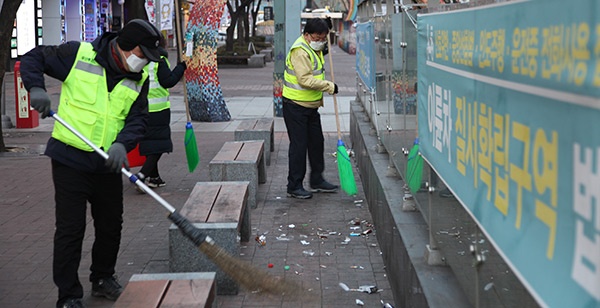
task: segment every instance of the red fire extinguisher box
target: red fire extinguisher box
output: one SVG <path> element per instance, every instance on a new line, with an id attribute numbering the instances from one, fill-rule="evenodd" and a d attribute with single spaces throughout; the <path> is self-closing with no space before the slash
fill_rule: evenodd
<path id="1" fill-rule="evenodd" d="M 39 116 L 38 112 L 32 109 L 30 103 L 29 94 L 25 88 L 24 84 L 23 84 L 20 72 L 20 61 L 16 61 L 14 69 L 14 77 L 16 104 L 16 128 L 34 128 L 39 126 Z"/>

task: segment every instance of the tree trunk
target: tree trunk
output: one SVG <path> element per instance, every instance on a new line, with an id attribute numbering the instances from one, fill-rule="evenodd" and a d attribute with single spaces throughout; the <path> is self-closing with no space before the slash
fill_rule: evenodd
<path id="1" fill-rule="evenodd" d="M 2 7 L 0 13 L 0 85 L 3 84 L 6 69 L 6 65 L 10 58 L 10 42 L 14 23 L 17 11 L 22 1 L 20 0 L 3 0 Z M 0 152 L 6 152 L 6 147 L 3 137 L 2 127 L 0 124 Z M 0 101 L 2 98 L 2 94 L 0 90 Z"/>
<path id="2" fill-rule="evenodd" d="M 226 51 L 233 51 L 234 43 L 234 34 L 236 30 L 236 24 L 238 29 L 238 39 L 242 38 L 241 32 L 242 24 L 240 20 L 244 12 L 248 11 L 244 8 L 251 4 L 253 0 L 233 0 L 235 7 L 234 11 L 231 1 L 227 1 L 227 7 L 231 18 L 231 22 L 226 32 L 227 33 L 226 40 Z"/>
<path id="3" fill-rule="evenodd" d="M 260 10 L 261 1 L 263 0 L 258 0 L 258 2 L 254 10 L 251 10 L 252 18 L 252 36 L 256 36 L 256 27 L 258 11 Z"/>

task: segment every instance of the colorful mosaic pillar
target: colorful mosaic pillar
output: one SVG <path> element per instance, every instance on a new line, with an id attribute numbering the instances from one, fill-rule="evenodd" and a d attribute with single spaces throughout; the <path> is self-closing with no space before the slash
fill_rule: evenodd
<path id="1" fill-rule="evenodd" d="M 190 111 L 190 116 L 193 121 L 210 122 L 219 122 L 232 120 L 226 105 L 222 92 L 218 78 L 218 71 L 216 55 L 218 30 L 225 3 L 223 0 L 205 0 L 196 2 L 190 12 L 186 36 L 191 36 L 193 39 L 193 44 L 194 48 L 192 57 L 188 63 L 188 68 L 185 73 L 188 100 Z"/>

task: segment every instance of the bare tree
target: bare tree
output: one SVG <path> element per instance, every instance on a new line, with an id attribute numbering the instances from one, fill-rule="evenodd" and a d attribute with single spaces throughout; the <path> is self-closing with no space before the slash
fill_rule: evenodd
<path id="1" fill-rule="evenodd" d="M 256 25 L 258 12 L 260 9 L 261 1 L 263 0 L 258 0 L 258 1 L 254 6 L 254 3 L 253 2 L 254 8 L 255 9 L 251 9 L 252 19 L 252 36 L 256 35 L 255 30 L 256 32 Z"/>
<path id="2" fill-rule="evenodd" d="M 22 2 L 21 0 L 4 0 L 0 12 L 0 85 L 3 84 L 6 71 L 6 64 L 8 63 L 10 56 L 10 44 L 12 31 L 18 8 Z M 6 146 L 3 137 L 2 127 L 0 124 L 0 152 L 6 152 Z M 0 91 L 0 101 L 2 94 Z"/>
<path id="3" fill-rule="evenodd" d="M 226 51 L 233 51 L 234 39 L 234 33 L 237 25 L 239 26 L 238 33 L 238 39 L 242 36 L 240 32 L 243 26 L 243 24 L 239 22 L 241 18 L 242 22 L 245 14 L 247 20 L 247 7 L 255 0 L 228 0 L 227 3 L 227 7 L 231 18 L 231 22 L 226 32 Z"/>

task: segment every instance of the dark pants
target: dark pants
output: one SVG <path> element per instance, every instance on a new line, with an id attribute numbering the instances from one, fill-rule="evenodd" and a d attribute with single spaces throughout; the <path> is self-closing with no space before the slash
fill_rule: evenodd
<path id="1" fill-rule="evenodd" d="M 163 154 L 152 154 L 147 156 L 146 155 L 146 160 L 143 166 L 140 170 L 140 172 L 145 175 L 143 176 L 155 178 L 159 177 L 158 166 L 158 162 L 162 155 Z"/>
<path id="2" fill-rule="evenodd" d="M 288 156 L 289 160 L 289 169 L 287 190 L 292 191 L 303 187 L 302 183 L 306 172 L 306 157 L 308 156 L 311 171 L 310 174 L 310 185 L 316 185 L 321 184 L 324 180 L 322 176 L 324 169 L 324 139 L 321 124 L 320 116 L 318 109 L 306 108 L 296 104 L 284 97 L 283 100 L 283 116 L 287 131 L 290 143 Z"/>
<path id="3" fill-rule="evenodd" d="M 52 165 L 52 173 L 55 190 L 55 203 L 56 229 L 54 239 L 53 279 L 59 290 L 58 304 L 69 298 L 83 298 L 83 289 L 78 277 L 78 269 L 80 264 L 82 249 L 82 244 L 86 227 L 86 207 L 88 200 L 91 206 L 91 214 L 94 222 L 95 240 L 92 249 L 92 257 L 90 281 L 113 276 L 115 272 L 115 266 L 121 238 L 123 206 L 122 179 L 121 174 L 113 173 L 102 174 L 82 172 L 53 160 Z"/>

